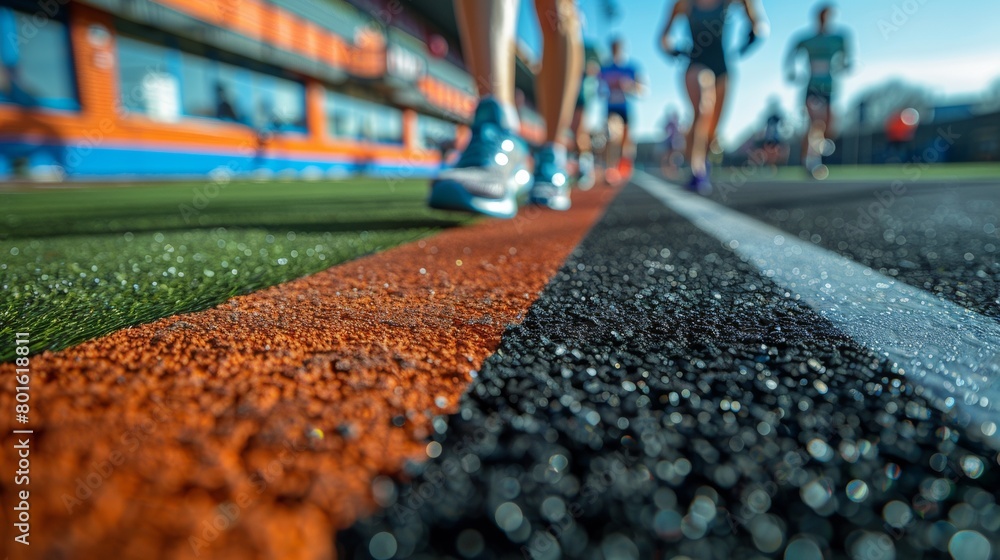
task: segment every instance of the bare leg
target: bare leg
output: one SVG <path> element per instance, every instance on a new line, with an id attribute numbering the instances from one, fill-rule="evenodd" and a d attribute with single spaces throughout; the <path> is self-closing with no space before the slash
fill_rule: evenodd
<path id="1" fill-rule="evenodd" d="M 514 53 L 516 37 L 516 24 L 519 4 L 519 0 L 454 0 L 457 20 L 459 24 L 465 62 L 470 68 L 480 97 L 491 96 L 507 107 L 515 107 L 514 92 Z"/>
<path id="2" fill-rule="evenodd" d="M 607 138 L 605 150 L 605 166 L 607 170 L 615 169 L 617 165 L 619 151 L 620 131 L 619 116 L 609 113 L 607 117 Z"/>
<path id="3" fill-rule="evenodd" d="M 605 148 L 605 178 L 609 184 L 616 184 L 620 181 L 621 177 L 619 170 L 620 161 L 623 156 L 624 138 L 624 123 L 622 118 L 618 114 L 609 112 L 607 124 L 608 136 Z"/>
<path id="4" fill-rule="evenodd" d="M 800 156 L 801 164 L 805 166 L 810 153 L 810 138 L 813 133 L 813 125 L 812 114 L 808 100 L 806 103 L 806 111 L 809 116 L 809 125 L 802 139 Z"/>
<path id="5" fill-rule="evenodd" d="M 711 115 L 708 127 L 709 127 L 708 144 L 710 146 L 717 140 L 717 130 L 722 118 L 728 89 L 728 75 L 723 75 L 715 77 L 715 103 Z"/>
<path id="6" fill-rule="evenodd" d="M 464 59 L 472 74 L 480 97 L 466 146 L 455 164 L 441 171 L 431 183 L 428 205 L 433 208 L 474 212 L 500 218 L 513 218 L 517 213 L 520 200 L 531 184 L 531 159 L 528 145 L 518 137 L 521 130 L 517 109 L 514 83 L 516 25 L 520 0 L 453 0 L 462 42 Z"/>
<path id="7" fill-rule="evenodd" d="M 831 111 L 829 105 L 812 97 L 807 102 L 807 111 L 810 123 L 806 136 L 803 140 L 802 162 L 807 168 L 811 168 L 819 163 L 823 148 L 822 143 L 832 135 L 829 124 L 831 117 Z"/>
<path id="8" fill-rule="evenodd" d="M 697 81 L 697 72 L 689 68 L 685 74 L 685 88 L 689 98 L 692 107 L 693 115 L 691 124 L 685 133 L 685 140 L 684 155 L 686 160 L 690 163 L 692 159 L 692 155 L 694 147 L 696 129 L 700 119 L 701 113 L 701 88 Z"/>
<path id="9" fill-rule="evenodd" d="M 546 123 L 546 142 L 555 143 L 569 124 L 581 83 L 584 57 L 581 28 L 574 0 L 536 0 L 535 4 L 544 43 L 541 68 L 536 79 L 539 111 Z"/>
<path id="10" fill-rule="evenodd" d="M 631 143 L 630 128 L 629 124 L 623 122 L 621 149 L 621 158 L 625 160 L 631 160 L 634 156 L 634 148 Z"/>
<path id="11" fill-rule="evenodd" d="M 690 128 L 687 154 L 693 174 L 700 175 L 707 173 L 707 156 L 711 132 L 711 121 L 716 105 L 716 96 L 715 77 L 713 73 L 703 68 L 693 67 L 688 69 L 685 78 L 686 89 L 691 100 L 694 113 L 694 119 Z"/>
<path id="12" fill-rule="evenodd" d="M 578 153 L 587 153 L 591 152 L 591 140 L 589 132 L 583 129 L 583 123 L 585 116 L 585 112 L 583 108 L 576 108 L 573 115 L 570 126 L 573 136 L 574 147 Z"/>

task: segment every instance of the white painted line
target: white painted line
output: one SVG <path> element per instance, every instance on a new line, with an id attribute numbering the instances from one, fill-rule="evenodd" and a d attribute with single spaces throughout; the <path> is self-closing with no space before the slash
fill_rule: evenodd
<path id="1" fill-rule="evenodd" d="M 959 423 L 968 423 L 995 447 L 1000 447 L 1000 436 L 997 432 L 1000 414 L 1000 323 L 932 294 L 883 275 L 870 268 L 711 201 L 637 171 L 633 181 L 673 210 L 707 233 L 718 239 L 766 277 L 792 294 L 851 338 L 899 367 L 907 379 L 919 385 L 939 408 L 954 412 Z"/>

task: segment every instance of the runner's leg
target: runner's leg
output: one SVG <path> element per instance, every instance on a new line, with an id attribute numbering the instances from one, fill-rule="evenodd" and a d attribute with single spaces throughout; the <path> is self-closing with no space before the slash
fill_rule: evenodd
<path id="1" fill-rule="evenodd" d="M 457 20 L 459 25 L 465 61 L 474 79 L 480 97 L 492 96 L 503 105 L 511 108 L 515 107 L 514 84 L 516 28 L 519 0 L 454 0 Z"/>
<path id="2" fill-rule="evenodd" d="M 810 138 L 813 134 L 814 124 L 812 110 L 810 106 L 808 95 L 805 102 L 805 108 L 808 120 L 808 125 L 805 133 L 802 138 L 800 156 L 801 162 L 803 166 L 807 166 L 808 157 L 810 156 Z"/>
<path id="3" fill-rule="evenodd" d="M 707 154 L 711 131 L 711 119 L 716 106 L 715 91 L 715 78 L 711 71 L 699 66 L 691 66 L 687 71 L 685 77 L 685 83 L 688 95 L 691 100 L 694 117 L 689 132 L 689 139 L 687 149 L 687 156 L 693 173 L 703 177 L 707 171 Z"/>
<path id="4" fill-rule="evenodd" d="M 811 95 L 807 97 L 807 110 L 810 124 L 804 141 L 803 164 L 809 173 L 816 178 L 825 178 L 827 171 L 822 163 L 826 143 L 828 139 L 828 124 L 831 110 L 829 104 L 821 96 Z"/>
<path id="5" fill-rule="evenodd" d="M 724 74 L 715 76 L 715 89 L 714 87 L 715 100 L 709 123 L 708 146 L 711 147 L 717 140 L 717 131 L 723 115 L 728 88 L 728 74 Z"/>
<path id="6" fill-rule="evenodd" d="M 567 152 L 562 136 L 569 123 L 582 80 L 583 49 L 581 30 L 574 0 L 536 0 L 535 5 L 544 43 L 541 68 L 536 78 L 537 105 L 546 124 L 545 142 L 536 153 L 534 183 L 530 199 L 534 203 L 558 210 L 567 210 L 570 205 L 569 191 L 570 187 Z"/>
<path id="7" fill-rule="evenodd" d="M 635 147 L 632 142 L 630 132 L 630 123 L 624 119 L 623 120 L 621 152 L 621 156 L 619 160 L 619 170 L 623 179 L 628 179 L 632 171 L 632 165 L 635 155 Z"/>
<path id="8" fill-rule="evenodd" d="M 561 135 L 571 120 L 576 99 L 578 95 L 583 69 L 583 46 L 580 24 L 574 0 L 536 0 L 535 5 L 543 37 L 542 65 L 536 80 L 536 88 L 539 111 L 546 123 L 546 142 L 559 142 Z"/>
<path id="9" fill-rule="evenodd" d="M 520 124 L 514 100 L 514 51 L 519 0 L 454 0 L 465 59 L 475 81 L 480 97 L 474 116 L 468 143 L 453 167 L 442 170 L 432 182 L 428 204 L 433 208 L 475 212 L 497 217 L 510 218 L 516 215 L 519 204 L 531 183 L 529 147 L 520 136 Z"/>

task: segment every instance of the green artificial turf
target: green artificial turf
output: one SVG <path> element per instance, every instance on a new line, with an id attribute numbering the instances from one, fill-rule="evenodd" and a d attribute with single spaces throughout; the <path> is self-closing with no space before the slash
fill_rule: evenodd
<path id="1" fill-rule="evenodd" d="M 309 274 L 342 262 L 467 222 L 469 217 L 429 210 L 425 206 L 426 180 L 359 179 L 330 182 L 217 183 L 210 182 L 164 184 L 34 187 L 5 186 L 0 195 L 0 362 L 14 359 L 13 333 L 30 332 L 31 352 L 64 348 L 118 329 L 178 313 L 206 309 L 229 298 Z"/>

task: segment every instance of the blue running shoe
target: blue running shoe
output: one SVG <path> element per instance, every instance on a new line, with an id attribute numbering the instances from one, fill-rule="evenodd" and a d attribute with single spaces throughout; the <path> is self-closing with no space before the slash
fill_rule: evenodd
<path id="1" fill-rule="evenodd" d="M 566 159 L 565 148 L 549 143 L 539 149 L 535 159 L 534 185 L 531 190 L 529 199 L 531 203 L 562 211 L 568 210 L 571 204 L 569 178 L 566 168 Z"/>
<path id="2" fill-rule="evenodd" d="M 691 192 L 705 196 L 710 195 L 713 189 L 712 184 L 707 174 L 703 175 L 697 174 L 693 174 L 686 186 L 686 189 Z"/>
<path id="3" fill-rule="evenodd" d="M 475 113 L 470 141 L 454 167 L 443 171 L 432 183 L 428 203 L 432 208 L 473 212 L 500 218 L 512 218 L 516 215 L 520 201 L 525 197 L 532 181 L 528 163 L 529 153 L 528 146 L 505 122 L 503 107 L 492 98 L 483 98 Z"/>

